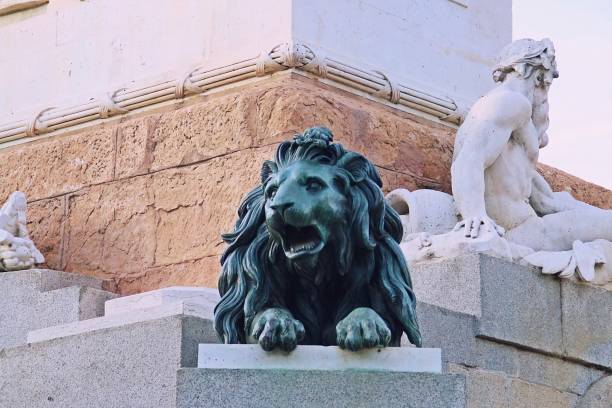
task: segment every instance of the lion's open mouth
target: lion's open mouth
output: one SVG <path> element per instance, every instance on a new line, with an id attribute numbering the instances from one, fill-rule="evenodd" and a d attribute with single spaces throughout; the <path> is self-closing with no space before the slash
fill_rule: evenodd
<path id="1" fill-rule="evenodd" d="M 297 227 L 289 225 L 285 225 L 284 232 L 283 248 L 288 258 L 295 258 L 301 256 L 314 254 L 320 251 L 324 247 L 324 242 L 317 228 L 313 226 Z"/>

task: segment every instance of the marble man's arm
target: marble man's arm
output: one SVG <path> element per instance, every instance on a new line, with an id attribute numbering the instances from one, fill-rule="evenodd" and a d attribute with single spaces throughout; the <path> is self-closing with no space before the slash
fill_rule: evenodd
<path id="1" fill-rule="evenodd" d="M 593 207 L 572 197 L 568 192 L 554 192 L 543 176 L 536 171 L 535 170 L 532 180 L 532 192 L 529 200 L 531 205 L 538 215 L 540 216 L 587 207 L 593 208 Z"/>
<path id="2" fill-rule="evenodd" d="M 456 226 L 456 230 L 464 228 L 465 236 L 478 237 L 482 224 L 490 231 L 496 231 L 500 236 L 505 232 L 487 215 L 485 201 L 485 170 L 497 160 L 508 143 L 513 131 L 525 125 L 531 115 L 531 105 L 523 96 L 508 92 L 501 92 L 482 99 L 473 107 L 457 135 L 455 157 L 451 169 L 453 194 L 457 208 L 464 219 Z"/>

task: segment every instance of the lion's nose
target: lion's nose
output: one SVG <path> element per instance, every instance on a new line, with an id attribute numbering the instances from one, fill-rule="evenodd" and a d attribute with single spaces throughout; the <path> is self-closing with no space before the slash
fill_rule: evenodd
<path id="1" fill-rule="evenodd" d="M 276 203 L 276 202 L 272 204 L 271 203 L 270 207 L 281 214 L 282 215 L 284 215 L 285 210 L 286 210 L 294 205 L 294 203 L 292 202 L 286 202 Z"/>

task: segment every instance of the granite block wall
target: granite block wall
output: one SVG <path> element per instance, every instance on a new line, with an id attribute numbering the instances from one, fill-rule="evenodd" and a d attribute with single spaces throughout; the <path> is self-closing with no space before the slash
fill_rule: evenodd
<path id="1" fill-rule="evenodd" d="M 431 188 L 449 192 L 454 129 L 343 91 L 291 72 L 286 72 L 265 80 L 246 84 L 218 93 L 193 97 L 181 102 L 103 122 L 67 133 L 0 150 L 0 176 L 4 182 L 0 186 L 0 199 L 5 199 L 14 190 L 25 191 L 30 202 L 29 223 L 34 241 L 48 259 L 46 267 L 89 275 L 105 280 L 105 288 L 125 295 L 172 285 L 215 286 L 219 269 L 219 259 L 224 247 L 219 234 L 231 230 L 240 198 L 257 183 L 261 161 L 272 157 L 276 144 L 309 126 L 318 125 L 330 127 L 334 132 L 336 141 L 367 155 L 378 167 L 387 191 L 397 188 Z M 612 208 L 612 192 L 543 165 L 542 172 L 556 190 L 568 190 L 580 199 L 605 208 Z"/>

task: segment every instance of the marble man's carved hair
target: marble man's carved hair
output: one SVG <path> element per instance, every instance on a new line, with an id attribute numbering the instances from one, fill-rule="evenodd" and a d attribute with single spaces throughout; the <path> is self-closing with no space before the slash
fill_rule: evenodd
<path id="1" fill-rule="evenodd" d="M 513 42 L 505 47 L 497 58 L 495 67 L 493 73 L 493 78 L 495 82 L 503 82 L 509 73 L 516 72 L 523 78 L 527 79 L 535 72 L 542 70 L 552 71 L 554 79 L 559 76 L 557 69 L 555 58 L 555 47 L 550 39 L 546 38 L 540 41 L 529 39 L 521 39 Z"/>

